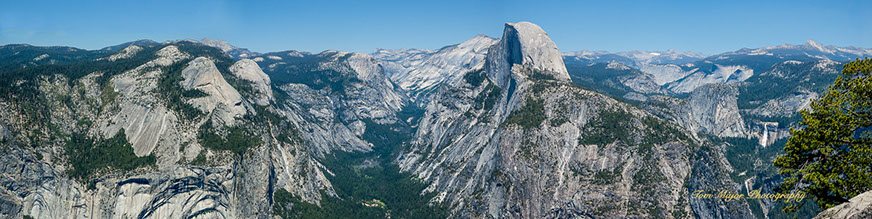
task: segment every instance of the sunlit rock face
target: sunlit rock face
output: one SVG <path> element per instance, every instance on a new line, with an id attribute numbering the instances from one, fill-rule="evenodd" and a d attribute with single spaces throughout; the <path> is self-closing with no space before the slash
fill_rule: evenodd
<path id="1" fill-rule="evenodd" d="M 255 90 L 255 94 L 254 99 L 256 104 L 261 105 L 269 105 L 274 99 L 270 77 L 262 71 L 255 61 L 248 59 L 244 59 L 236 62 L 229 70 L 235 75 L 240 78 L 247 80 L 252 83 L 252 85 Z"/>
<path id="2" fill-rule="evenodd" d="M 570 79 L 565 67 L 562 57 L 556 45 L 539 26 L 528 22 L 521 22 L 517 23 L 506 23 L 502 39 L 496 44 L 489 49 L 486 61 L 486 66 L 489 78 L 500 87 L 508 87 L 511 70 L 515 65 L 528 66 L 536 70 L 542 71 L 560 81 L 569 81 Z"/>
<path id="3" fill-rule="evenodd" d="M 815 218 L 818 219 L 857 219 L 868 218 L 872 217 L 872 191 L 869 191 L 856 196 L 852 198 L 847 202 L 825 210 L 817 215 Z"/>
<path id="4" fill-rule="evenodd" d="M 181 82 L 182 87 L 187 90 L 196 89 L 206 93 L 205 97 L 193 99 L 192 102 L 194 106 L 205 112 L 210 112 L 215 111 L 213 118 L 222 124 L 232 127 L 235 123 L 235 119 L 240 117 L 246 113 L 246 109 L 242 104 L 242 97 L 237 90 L 230 85 L 224 78 L 213 62 L 207 58 L 199 57 L 189 63 L 187 67 L 182 72 L 182 76 L 185 80 Z"/>

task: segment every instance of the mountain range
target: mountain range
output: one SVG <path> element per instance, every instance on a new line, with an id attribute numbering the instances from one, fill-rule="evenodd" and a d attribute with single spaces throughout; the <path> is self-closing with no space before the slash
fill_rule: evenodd
<path id="1" fill-rule="evenodd" d="M 528 22 L 506 23 L 501 38 L 478 35 L 466 41 L 438 49 L 380 49 L 370 54 L 334 51 L 314 53 L 291 50 L 259 54 L 218 40 L 134 41 L 97 50 L 17 44 L 0 46 L 0 186 L 0 216 L 14 218 L 299 218 L 445 218 L 727 218 L 811 216 L 821 211 L 811 203 L 792 216 L 781 212 L 784 203 L 752 199 L 733 201 L 691 198 L 694 191 L 746 193 L 753 190 L 774 191 L 781 179 L 772 163 L 799 120 L 798 112 L 825 92 L 847 61 L 872 55 L 872 49 L 826 46 L 810 41 L 802 45 L 783 45 L 709 55 L 675 51 L 637 51 L 613 53 L 602 51 L 561 52 L 543 28 Z"/>

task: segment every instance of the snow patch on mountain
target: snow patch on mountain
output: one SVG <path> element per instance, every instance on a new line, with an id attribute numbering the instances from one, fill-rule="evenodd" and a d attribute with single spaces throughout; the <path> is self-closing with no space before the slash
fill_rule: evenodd
<path id="1" fill-rule="evenodd" d="M 723 55 L 765 55 L 782 57 L 797 56 L 804 56 L 816 59 L 828 59 L 842 61 L 846 61 L 869 56 L 872 56 L 872 49 L 859 48 L 855 47 L 839 47 L 831 45 L 824 45 L 809 39 L 805 44 L 796 45 L 788 44 L 784 44 L 777 46 L 771 46 L 754 49 L 743 49 L 733 52 L 724 53 Z"/>
<path id="2" fill-rule="evenodd" d="M 635 51 L 621 52 L 616 54 L 633 59 L 637 63 L 637 67 L 642 67 L 651 64 L 681 64 L 698 60 L 706 57 L 706 55 L 690 51 L 683 52 L 673 49 L 665 51 Z"/>
<path id="3" fill-rule="evenodd" d="M 821 60 L 812 68 L 819 70 L 825 70 L 830 69 L 830 67 L 834 65 L 839 64 L 839 62 L 837 62 L 830 60 Z"/>
<path id="4" fill-rule="evenodd" d="M 627 70 L 631 69 L 631 68 L 624 65 L 616 62 L 612 62 L 607 65 L 607 69 Z"/>

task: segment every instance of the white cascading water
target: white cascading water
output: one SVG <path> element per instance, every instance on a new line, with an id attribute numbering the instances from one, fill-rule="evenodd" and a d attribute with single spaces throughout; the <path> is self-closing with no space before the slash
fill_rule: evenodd
<path id="1" fill-rule="evenodd" d="M 766 147 L 768 144 L 768 125 L 765 125 L 764 123 L 764 132 L 762 138 L 761 138 L 759 143 L 762 147 Z"/>

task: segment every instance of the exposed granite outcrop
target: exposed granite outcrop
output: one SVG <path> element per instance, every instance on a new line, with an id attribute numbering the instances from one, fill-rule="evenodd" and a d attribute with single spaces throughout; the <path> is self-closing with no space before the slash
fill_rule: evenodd
<path id="1" fill-rule="evenodd" d="M 872 218 L 872 191 L 868 191 L 852 198 L 847 202 L 825 210 L 817 215 L 815 218 L 818 219 L 831 219 L 829 218 L 837 219 L 855 219 Z"/>

